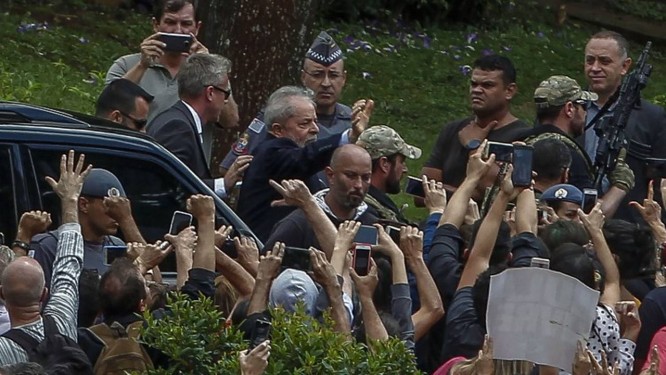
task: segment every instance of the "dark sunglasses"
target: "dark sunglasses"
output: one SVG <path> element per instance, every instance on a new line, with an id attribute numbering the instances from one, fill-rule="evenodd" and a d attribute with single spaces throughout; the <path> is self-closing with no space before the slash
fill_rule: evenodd
<path id="1" fill-rule="evenodd" d="M 134 117 L 119 110 L 120 113 L 124 116 L 130 119 L 134 124 L 137 130 L 142 130 L 147 124 L 148 120 L 146 119 L 138 119 Z"/>

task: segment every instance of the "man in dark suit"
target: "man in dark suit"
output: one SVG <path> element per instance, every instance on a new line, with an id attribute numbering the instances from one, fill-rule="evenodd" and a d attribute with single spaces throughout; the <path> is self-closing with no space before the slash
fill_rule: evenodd
<path id="1" fill-rule="evenodd" d="M 340 134 L 317 140 L 319 131 L 314 103 L 309 91 L 300 87 L 286 86 L 275 91 L 270 97 L 266 106 L 264 118 L 268 131 L 267 138 L 255 150 L 253 154 L 254 158 L 245 175 L 238 202 L 238 214 L 262 241 L 266 241 L 274 225 L 292 211 L 293 207 L 272 207 L 271 203 L 282 198 L 269 184 L 270 178 L 279 182 L 285 179 L 298 179 L 306 181 L 329 164 L 333 152 L 340 145 L 355 142 L 366 126 L 374 104 L 371 100 L 354 106 L 352 117 L 352 128 Z"/>
<path id="2" fill-rule="evenodd" d="M 178 75 L 179 94 L 180 100 L 169 109 L 156 117 L 148 126 L 148 134 L 177 157 L 199 177 L 205 181 L 219 196 L 224 198 L 240 177 L 249 164 L 249 158 L 238 160 L 232 167 L 226 178 L 213 179 L 204 155 L 202 140 L 203 127 L 216 122 L 231 94 L 228 76 L 230 65 L 229 60 L 221 56 L 212 54 L 194 54 L 189 56 L 181 68 Z"/>

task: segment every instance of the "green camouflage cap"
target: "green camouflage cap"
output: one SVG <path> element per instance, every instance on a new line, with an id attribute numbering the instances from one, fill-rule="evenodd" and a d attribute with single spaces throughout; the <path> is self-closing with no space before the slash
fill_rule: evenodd
<path id="1" fill-rule="evenodd" d="M 579 84 L 573 79 L 567 76 L 561 75 L 555 75 L 540 83 L 534 94 L 534 100 L 537 108 L 540 109 L 563 106 L 566 102 L 579 100 L 584 101 L 597 101 L 598 95 L 592 92 L 582 90 Z"/>
<path id="2" fill-rule="evenodd" d="M 357 140 L 356 144 L 366 149 L 373 160 L 386 156 L 394 155 L 399 153 L 410 159 L 419 159 L 422 153 L 421 149 L 408 144 L 401 137 L 395 130 L 387 126 L 381 125 L 377 125 L 369 128 L 364 131 Z"/>

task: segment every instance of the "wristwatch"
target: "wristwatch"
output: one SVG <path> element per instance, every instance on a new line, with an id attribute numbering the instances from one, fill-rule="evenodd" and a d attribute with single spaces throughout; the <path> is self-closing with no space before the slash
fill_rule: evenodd
<path id="1" fill-rule="evenodd" d="M 481 144 L 481 141 L 477 139 L 472 139 L 463 147 L 469 151 L 473 151 L 479 148 Z"/>

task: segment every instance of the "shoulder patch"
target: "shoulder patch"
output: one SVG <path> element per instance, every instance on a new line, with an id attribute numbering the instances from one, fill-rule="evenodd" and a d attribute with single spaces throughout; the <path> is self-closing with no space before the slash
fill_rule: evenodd
<path id="1" fill-rule="evenodd" d="M 256 133 L 260 133 L 265 126 L 264 122 L 256 118 L 255 117 L 248 127 L 248 129 Z"/>

